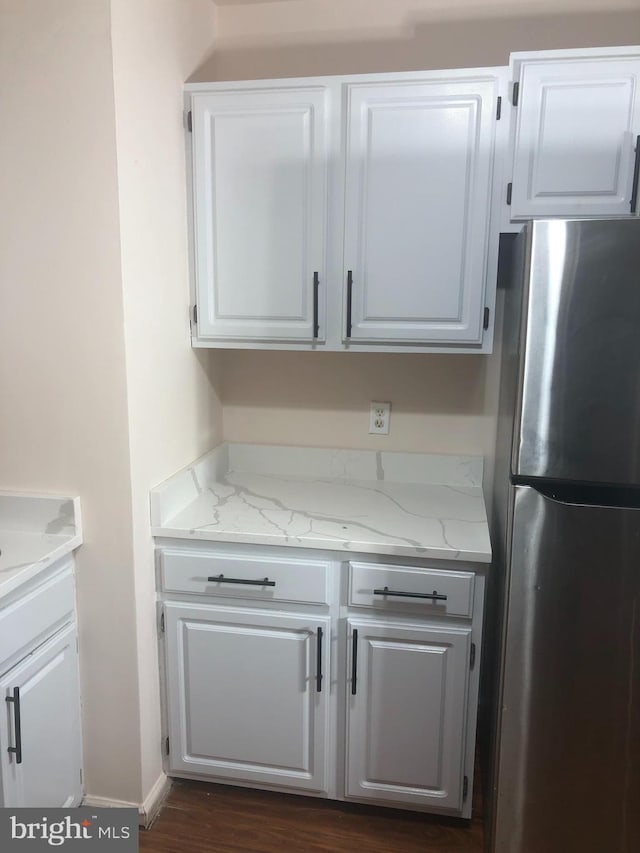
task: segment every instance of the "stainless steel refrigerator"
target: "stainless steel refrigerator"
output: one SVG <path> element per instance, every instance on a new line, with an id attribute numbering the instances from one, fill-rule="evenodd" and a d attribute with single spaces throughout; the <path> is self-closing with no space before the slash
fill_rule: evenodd
<path id="1" fill-rule="evenodd" d="M 504 295 L 504 326 L 493 538 L 497 586 L 502 589 L 502 629 L 491 804 L 491 848 L 498 853 L 640 853 L 640 219 L 592 221 L 545 220 L 528 223 L 515 242 L 515 269 Z"/>

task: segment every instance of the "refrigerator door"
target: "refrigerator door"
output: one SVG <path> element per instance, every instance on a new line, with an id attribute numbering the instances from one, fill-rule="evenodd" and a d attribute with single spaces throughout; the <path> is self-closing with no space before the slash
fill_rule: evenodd
<path id="1" fill-rule="evenodd" d="M 524 478 L 539 477 L 601 483 L 640 484 L 640 219 L 619 220 L 613 219 L 592 221 L 542 220 L 527 224 L 529 264 L 525 280 L 525 295 L 520 404 L 516 417 L 512 463 L 513 474 Z"/>
<path id="2" fill-rule="evenodd" d="M 636 853 L 640 848 L 640 509 L 573 505 L 555 500 L 527 486 L 511 487 L 513 504 L 505 650 L 501 702 L 494 839 L 494 853 Z"/>

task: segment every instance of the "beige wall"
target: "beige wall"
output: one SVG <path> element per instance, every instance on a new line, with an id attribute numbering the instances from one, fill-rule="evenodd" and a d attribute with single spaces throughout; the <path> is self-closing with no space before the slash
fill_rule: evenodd
<path id="1" fill-rule="evenodd" d="M 140 716 L 142 795 L 146 796 L 161 773 L 161 741 L 153 552 L 149 519 L 149 489 L 221 441 L 221 404 L 217 394 L 216 355 L 191 349 L 189 335 L 189 300 L 183 109 L 183 82 L 211 51 L 215 10 L 210 0 L 111 0 L 118 178 L 131 466 Z"/>
<path id="2" fill-rule="evenodd" d="M 462 67 L 506 64 L 511 50 L 640 43 L 640 0 L 282 0 L 278 2 L 249 2 L 222 0 L 218 5 L 218 35 L 215 54 L 193 79 L 249 79 L 256 77 L 352 73 L 375 71 Z"/>
<path id="3" fill-rule="evenodd" d="M 219 441 L 222 429 L 214 357 L 191 350 L 188 332 L 188 282 L 184 139 L 181 122 L 183 81 L 208 54 L 213 37 L 215 7 L 207 0 L 0 0 L 0 198 L 0 395 L 0 483 L 6 488 L 81 495 L 85 541 L 77 556 L 86 790 L 93 797 L 140 804 L 161 772 L 159 696 L 155 622 L 153 553 L 149 529 L 148 488 Z"/>
<path id="4" fill-rule="evenodd" d="M 86 782 L 88 789 L 124 800 L 137 800 L 140 789 L 140 732 L 130 721 L 137 719 L 137 672 L 125 359 L 119 249 L 113 88 L 108 0 L 0 0 L 0 199 L 0 482 L 3 488 L 81 495 L 85 542 L 77 555 Z"/>
<path id="5" fill-rule="evenodd" d="M 193 75 L 195 80 L 348 73 L 507 64 L 511 50 L 640 43 L 640 0 L 383 0 L 282 0 L 278 2 L 219 1 L 215 54 Z M 224 357 L 224 436 L 229 440 L 279 442 L 442 452 L 481 453 L 488 457 L 486 485 L 490 489 L 498 386 L 498 358 L 478 356 L 327 354 L 285 354 L 229 350 Z M 387 437 L 368 436 L 368 404 L 375 399 L 392 401 L 391 434 Z"/>
<path id="6" fill-rule="evenodd" d="M 240 351 L 226 351 L 224 357 L 223 375 L 224 431 L 227 440 L 381 449 L 454 453 L 464 450 L 481 453 L 485 451 L 492 427 L 492 416 L 485 403 L 485 358 L 481 356 L 401 354 L 323 353 L 291 353 Z M 368 435 L 369 405 L 370 400 L 392 401 L 391 430 L 388 436 Z"/>

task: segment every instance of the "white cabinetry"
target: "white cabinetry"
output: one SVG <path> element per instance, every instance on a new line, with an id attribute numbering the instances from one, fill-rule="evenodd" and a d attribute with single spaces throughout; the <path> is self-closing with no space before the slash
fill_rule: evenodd
<path id="1" fill-rule="evenodd" d="M 274 556 L 269 549 L 217 549 L 190 548 L 186 545 L 161 549 L 159 562 L 162 588 L 171 599 L 165 603 L 163 617 L 168 703 L 169 771 L 214 778 L 218 780 L 326 792 L 329 718 L 331 620 L 328 614 L 329 563 L 320 559 L 305 561 L 286 556 Z"/>
<path id="2" fill-rule="evenodd" d="M 553 51 L 530 54 L 512 54 L 512 62 L 517 88 L 511 215 L 513 219 L 555 216 L 579 217 L 588 216 L 620 216 L 632 214 L 634 185 L 637 193 L 640 125 L 640 49 L 613 48 L 584 51 Z"/>
<path id="3" fill-rule="evenodd" d="M 256 611 L 246 608 L 167 604 L 165 611 L 167 646 L 167 676 L 169 701 L 170 769 L 216 777 L 220 779 L 290 787 L 320 792 L 326 789 L 328 678 L 325 684 L 324 671 L 329 665 L 330 618 L 326 617 Z"/>
<path id="4" fill-rule="evenodd" d="M 471 642 L 471 627 L 405 625 L 391 621 L 371 621 L 350 619 L 348 628 L 351 651 L 351 685 L 347 727 L 347 795 L 355 798 L 407 803 L 457 811 L 462 809 L 467 696 Z"/>
<path id="5" fill-rule="evenodd" d="M 478 686 L 476 651 L 481 638 L 484 579 L 471 571 L 451 571 L 438 568 L 351 561 L 349 568 L 348 602 L 351 609 L 366 614 L 348 617 L 347 633 L 349 682 L 346 731 L 346 796 L 356 799 L 408 804 L 414 807 L 470 815 L 469 781 L 472 777 Z"/>
<path id="6" fill-rule="evenodd" d="M 0 666 L 0 692 L 4 706 L 0 715 L 0 760 L 1 804 L 5 807 L 67 807 L 79 805 L 82 797 L 80 704 L 72 561 L 68 561 L 62 568 L 50 570 L 45 578 L 27 584 L 0 606 L 0 646 L 3 656 Z"/>
<path id="7" fill-rule="evenodd" d="M 506 80 L 506 69 L 469 70 L 191 85 L 186 90 L 192 130 L 192 181 L 196 317 L 192 326 L 194 345 L 333 350 L 356 349 L 481 351 L 491 348 L 485 309 L 493 308 L 497 262 L 498 222 L 491 219 L 494 156 L 498 143 L 496 107 Z"/>
<path id="8" fill-rule="evenodd" d="M 325 282 L 325 234 L 327 211 L 327 87 L 320 86 L 283 86 L 261 91 L 255 89 L 193 93 L 192 98 L 196 298 L 198 335 L 202 339 L 308 341 L 318 337 L 321 318 L 319 284 Z"/>
<path id="9" fill-rule="evenodd" d="M 375 82 L 347 84 L 346 211 L 344 249 L 347 283 L 348 336 L 354 340 L 405 342 L 482 343 L 489 242 L 497 90 L 496 79 L 448 79 L 444 76 L 400 82 Z"/>
<path id="10" fill-rule="evenodd" d="M 158 559 L 166 691 L 167 771 L 179 776 L 397 806 L 470 818 L 479 668 L 474 661 L 481 637 L 484 578 L 469 567 L 426 566 L 417 560 L 400 565 L 368 559 L 350 562 L 348 554 L 276 547 L 183 542 L 160 544 Z"/>

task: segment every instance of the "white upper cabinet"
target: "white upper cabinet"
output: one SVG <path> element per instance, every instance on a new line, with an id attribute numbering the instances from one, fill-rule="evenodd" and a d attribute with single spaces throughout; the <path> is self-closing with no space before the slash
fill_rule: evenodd
<path id="1" fill-rule="evenodd" d="M 504 125 L 495 111 L 508 77 L 506 68 L 368 75 L 190 85 L 187 89 L 187 109 L 191 110 L 194 298 L 198 310 L 192 325 L 193 345 L 287 349 L 490 351 L 496 276 L 499 216 L 492 217 L 495 153 L 503 151 Z"/>
<path id="2" fill-rule="evenodd" d="M 488 256 L 498 81 L 496 77 L 461 78 L 425 74 L 426 78 L 402 82 L 360 83 L 347 86 L 346 214 L 344 240 L 346 336 L 355 341 L 478 343 L 482 341 Z"/>
<path id="3" fill-rule="evenodd" d="M 640 120 L 640 48 L 561 52 L 553 51 L 534 54 L 513 54 L 512 62 L 518 86 L 511 209 L 513 219 L 554 216 L 619 216 L 632 214 L 632 198 L 638 179 Z"/>
<path id="4" fill-rule="evenodd" d="M 322 334 L 325 275 L 325 227 L 327 212 L 327 88 L 322 86 L 283 87 L 275 89 L 220 90 L 192 95 L 194 247 L 198 334 L 201 339 L 310 342 Z"/>

